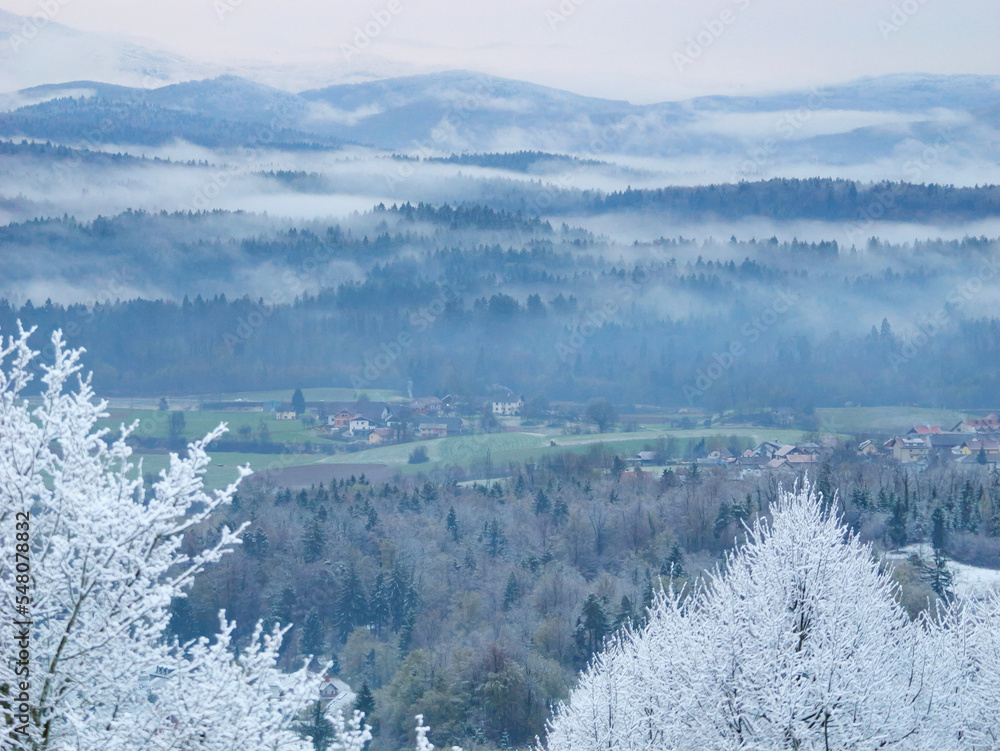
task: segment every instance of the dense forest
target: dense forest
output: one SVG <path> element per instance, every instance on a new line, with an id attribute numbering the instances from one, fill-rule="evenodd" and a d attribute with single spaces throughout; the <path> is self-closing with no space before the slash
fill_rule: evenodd
<path id="1" fill-rule="evenodd" d="M 258 619 L 296 623 L 282 657 L 289 666 L 302 654 L 335 656 L 340 675 L 358 690 L 378 732 L 372 749 L 394 748 L 405 742 L 413 714 L 423 712 L 437 743 L 522 747 L 542 732 L 551 702 L 563 698 L 604 639 L 625 623 L 640 624 L 656 590 L 672 577 L 676 586 L 713 567 L 778 496 L 779 480 L 774 474 L 734 482 L 724 471 L 700 468 L 686 475 L 623 472 L 625 464 L 608 448 L 597 448 L 587 455 L 568 455 L 510 467 L 508 479 L 471 488 L 414 477 L 376 486 L 362 476 L 298 491 L 272 487 L 265 477 L 247 479 L 231 509 L 194 534 L 192 547 L 209 542 L 220 526 L 251 522 L 240 549 L 197 582 L 188 599 L 174 601 L 173 629 L 182 639 L 213 632 L 220 607 L 241 625 L 240 639 Z M 839 511 L 851 529 L 883 551 L 930 539 L 947 556 L 980 565 L 1000 565 L 1000 476 L 985 469 L 966 473 L 940 467 L 920 474 L 859 459 L 849 447 L 840 447 L 815 476 L 818 490 L 839 497 Z M 895 572 L 902 604 L 913 618 L 952 591 L 947 565 L 928 561 L 900 562 Z M 649 449 L 671 453 L 662 441 Z"/>
<path id="2" fill-rule="evenodd" d="M 527 396 L 583 401 L 599 395 L 623 404 L 696 405 L 717 409 L 786 406 L 802 411 L 847 403 L 990 407 L 995 401 L 1000 350 L 1000 323 L 988 310 L 999 280 L 994 243 L 984 238 L 893 244 L 871 239 L 862 247 L 771 239 L 696 242 L 682 237 L 623 245 L 588 231 L 483 206 L 401 204 L 355 215 L 342 225 L 289 227 L 260 215 L 224 212 L 159 214 L 133 212 L 83 223 L 68 217 L 0 227 L 0 242 L 14 251 L 3 259 L 7 286 L 0 304 L 0 326 L 9 331 L 18 319 L 46 330 L 59 327 L 88 350 L 99 390 L 108 395 L 202 393 L 298 386 L 413 387 L 420 392 L 480 397 L 498 383 Z M 25 299 L 16 280 L 59 258 L 64 285 L 85 284 L 86 304 Z M 168 296 L 140 294 L 137 289 L 183 289 L 194 277 L 202 291 Z M 227 297 L 224 290 L 249 286 L 261 292 Z M 108 272 L 97 280 L 94 266 Z"/>
<path id="3" fill-rule="evenodd" d="M 0 135 L 13 138 L 27 137 L 66 143 L 84 142 L 90 145 L 108 143 L 157 146 L 182 138 L 190 143 L 211 148 L 277 146 L 288 149 L 317 146 L 330 147 L 339 144 L 340 140 L 280 127 L 265 131 L 260 123 L 229 120 L 205 114 L 166 108 L 137 99 L 112 100 L 64 97 L 6 112 L 0 112 Z"/>

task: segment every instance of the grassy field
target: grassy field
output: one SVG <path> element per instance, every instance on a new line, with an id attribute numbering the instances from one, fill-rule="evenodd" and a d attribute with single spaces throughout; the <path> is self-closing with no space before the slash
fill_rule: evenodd
<path id="1" fill-rule="evenodd" d="M 301 420 L 276 420 L 267 412 L 246 413 L 232 412 L 184 411 L 185 428 L 182 435 L 189 441 L 203 436 L 221 423 L 226 423 L 231 431 L 227 437 L 234 440 L 239 439 L 238 431 L 242 427 L 250 427 L 256 437 L 262 423 L 267 426 L 270 441 L 285 443 L 303 443 L 307 441 L 319 442 L 325 441 L 316 430 L 305 427 Z M 162 438 L 168 438 L 172 412 L 166 411 L 135 409 L 108 409 L 109 418 L 101 422 L 100 426 L 116 430 L 122 423 L 129 424 L 135 420 L 140 420 L 137 435 Z"/>
<path id="2" fill-rule="evenodd" d="M 801 437 L 800 431 L 745 428 L 712 427 L 689 430 L 650 430 L 626 433 L 563 435 L 551 431 L 472 435 L 373 448 L 355 452 L 332 455 L 300 454 L 264 454 L 211 452 L 212 464 L 207 473 L 206 484 L 209 488 L 223 487 L 237 476 L 237 466 L 248 464 L 257 472 L 302 467 L 376 465 L 408 475 L 440 469 L 448 465 L 457 465 L 476 471 L 488 457 L 494 468 L 499 469 L 508 464 L 541 459 L 568 452 L 583 454 L 599 444 L 620 455 L 634 455 L 659 439 L 674 438 L 684 445 L 705 437 L 734 435 L 747 438 L 756 443 L 767 439 L 793 443 Z M 261 418 L 266 420 L 272 440 L 301 443 L 307 440 L 317 440 L 315 433 L 303 427 L 299 421 L 275 421 L 265 414 L 185 412 L 186 425 L 185 438 L 201 436 L 221 421 L 227 421 L 234 432 L 241 425 L 248 425 L 256 431 Z M 123 421 L 137 418 L 143 421 L 140 434 L 167 437 L 169 413 L 139 410 L 117 410 L 106 423 L 115 427 Z M 143 454 L 145 472 L 154 474 L 166 466 L 168 458 L 165 452 Z M 413 465 L 409 464 L 409 456 L 418 445 L 428 451 L 429 462 Z"/>
<path id="3" fill-rule="evenodd" d="M 689 441 L 717 435 L 746 437 L 756 443 L 765 440 L 792 442 L 800 438 L 801 431 L 720 427 L 691 430 L 655 430 L 627 433 L 616 433 L 567 436 L 550 433 L 506 433 L 455 437 L 431 441 L 373 448 L 368 450 L 323 458 L 322 463 L 355 464 L 379 464 L 396 468 L 404 475 L 430 471 L 451 464 L 467 467 L 485 460 L 488 453 L 493 466 L 498 468 L 511 462 L 517 463 L 564 453 L 586 453 L 595 445 L 602 444 L 619 455 L 633 455 L 660 438 L 674 437 L 680 441 Z M 429 462 L 411 465 L 407 462 L 411 453 L 418 444 L 427 448 Z"/>
<path id="4" fill-rule="evenodd" d="M 238 467 L 248 464 L 256 473 L 316 464 L 321 457 L 316 455 L 294 454 L 256 454 L 213 452 L 209 449 L 212 462 L 206 471 L 205 485 L 208 490 L 223 488 L 238 477 Z M 143 473 L 156 475 L 168 466 L 169 456 L 165 453 L 148 454 L 136 452 L 133 456 L 133 461 L 137 463 L 140 458 L 143 463 Z"/>
<path id="5" fill-rule="evenodd" d="M 388 401 L 395 399 L 402 398 L 402 394 L 398 391 L 382 389 L 367 389 L 361 392 L 352 388 L 327 387 L 329 388 L 308 388 L 302 389 L 306 401 L 354 401 L 360 392 L 366 394 L 371 401 Z M 204 401 L 231 401 L 241 399 L 248 401 L 277 402 L 290 402 L 294 389 L 277 390 L 203 395 Z"/>
<path id="6" fill-rule="evenodd" d="M 852 407 L 850 408 L 817 408 L 815 412 L 818 419 L 820 431 L 851 434 L 864 433 L 894 433 L 904 431 L 918 425 L 939 426 L 948 431 L 955 425 L 966 418 L 966 414 L 951 410 L 910 407 Z"/>
<path id="7" fill-rule="evenodd" d="M 459 436 L 415 443 L 378 447 L 358 452 L 335 455 L 324 459 L 324 463 L 368 463 L 403 466 L 407 465 L 410 454 L 417 445 L 424 446 L 431 461 L 436 464 L 455 464 L 464 465 L 483 458 L 488 451 L 492 457 L 499 456 L 511 451 L 540 447 L 548 444 L 549 437 L 538 433 L 498 433 L 496 434 Z"/>

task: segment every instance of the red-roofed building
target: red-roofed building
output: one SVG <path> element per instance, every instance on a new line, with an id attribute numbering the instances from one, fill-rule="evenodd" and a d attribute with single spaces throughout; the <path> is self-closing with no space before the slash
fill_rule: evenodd
<path id="1" fill-rule="evenodd" d="M 991 414 L 984 418 L 969 418 L 960 423 L 953 428 L 954 431 L 963 432 L 984 432 L 991 433 L 1000 432 L 1000 418 L 995 414 Z"/>

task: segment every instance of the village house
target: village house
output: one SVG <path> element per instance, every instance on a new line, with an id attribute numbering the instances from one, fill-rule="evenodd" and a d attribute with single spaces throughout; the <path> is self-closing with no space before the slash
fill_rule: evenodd
<path id="1" fill-rule="evenodd" d="M 423 422 L 418 424 L 417 431 L 418 438 L 423 439 L 447 438 L 448 432 L 447 424 L 443 423 L 429 422 Z"/>
<path id="2" fill-rule="evenodd" d="M 356 435 L 360 433 L 368 433 L 375 428 L 368 418 L 360 416 L 356 416 L 351 419 L 348 425 L 350 435 Z"/>
<path id="3" fill-rule="evenodd" d="M 775 442 L 765 441 L 749 451 L 751 456 L 762 457 L 769 459 L 774 458 L 776 454 L 782 447 L 782 445 Z"/>
<path id="4" fill-rule="evenodd" d="M 872 440 L 868 439 L 859 444 L 857 451 L 857 454 L 861 456 L 876 456 L 880 453 L 877 444 Z"/>
<path id="5" fill-rule="evenodd" d="M 965 456 L 972 455 L 977 455 L 981 452 L 987 456 L 1000 454 L 1000 443 L 996 440 L 992 440 L 972 439 L 965 442 L 959 447 L 957 447 L 957 453 Z"/>
<path id="6" fill-rule="evenodd" d="M 428 397 L 422 397 L 412 400 L 410 406 L 413 412 L 420 415 L 435 415 L 441 413 L 444 406 L 442 400 L 433 396 Z"/>
<path id="7" fill-rule="evenodd" d="M 944 432 L 939 426 L 914 426 L 905 436 L 911 438 L 913 437 L 918 436 L 938 435 Z"/>
<path id="8" fill-rule="evenodd" d="M 972 433 L 1000 433 L 1000 418 L 995 414 L 991 414 L 984 418 L 969 418 L 957 424 L 952 430 L 953 432 Z"/>
<path id="9" fill-rule="evenodd" d="M 386 445 L 391 444 L 396 442 L 396 430 L 385 428 L 379 428 L 372 431 L 369 435 L 369 445 L 373 446 Z"/>
<path id="10" fill-rule="evenodd" d="M 419 421 L 416 428 L 416 433 L 419 438 L 441 438 L 449 436 L 453 436 L 462 435 L 464 432 L 462 419 L 457 417 L 436 417 Z"/>
<path id="11" fill-rule="evenodd" d="M 1000 455 L 1000 436 L 986 431 L 991 422 L 989 418 L 961 422 L 956 428 L 966 426 L 964 430 L 945 431 L 937 426 L 915 426 L 902 436 L 895 436 L 884 444 L 884 448 L 892 454 L 893 459 L 901 463 L 909 463 L 925 461 L 934 456 L 941 460 L 968 463 L 970 455 L 977 455 L 982 448 L 985 455 Z"/>
<path id="12" fill-rule="evenodd" d="M 351 420 L 359 416 L 350 410 L 341 410 L 333 415 L 329 416 L 328 421 L 328 425 L 331 427 L 341 429 L 349 429 Z"/>
<path id="13" fill-rule="evenodd" d="M 506 400 L 500 401 L 493 400 L 492 405 L 492 410 L 494 415 L 501 416 L 515 416 L 519 415 L 524 405 L 523 399 L 519 398 L 515 401 Z"/>
<path id="14" fill-rule="evenodd" d="M 893 459 L 901 463 L 908 463 L 926 460 L 930 452 L 930 444 L 922 437 L 911 437 L 897 436 L 890 439 L 884 444 L 884 448 L 892 453 Z"/>
<path id="15" fill-rule="evenodd" d="M 391 409 L 388 404 L 380 402 L 332 402 L 325 405 L 328 416 L 327 426 L 336 430 L 348 431 L 352 430 L 351 425 L 352 420 L 365 419 L 369 422 L 369 429 L 376 427 L 384 426 L 392 413 Z"/>

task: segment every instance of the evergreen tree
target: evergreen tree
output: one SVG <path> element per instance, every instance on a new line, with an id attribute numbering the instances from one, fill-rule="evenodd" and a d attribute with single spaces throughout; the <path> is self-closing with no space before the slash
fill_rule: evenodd
<path id="1" fill-rule="evenodd" d="M 897 500 L 893 508 L 892 516 L 888 523 L 887 532 L 889 539 L 896 548 L 902 548 L 906 543 L 908 538 L 906 527 L 906 512 L 902 501 Z"/>
<path id="2" fill-rule="evenodd" d="M 512 571 L 508 579 L 503 598 L 502 609 L 505 612 L 509 611 L 514 604 L 521 598 L 521 588 L 516 576 Z"/>
<path id="3" fill-rule="evenodd" d="M 932 564 L 923 566 L 921 570 L 921 580 L 927 583 L 939 598 L 948 603 L 955 597 L 951 589 L 954 580 L 953 575 L 947 565 L 947 558 L 941 550 L 935 550 Z"/>
<path id="4" fill-rule="evenodd" d="M 459 540 L 457 517 L 454 506 L 450 506 L 446 521 L 446 528 L 451 534 L 454 542 L 458 542 Z"/>
<path id="5" fill-rule="evenodd" d="M 180 411 L 175 411 L 171 413 L 169 425 L 169 441 L 171 448 L 176 450 L 182 446 L 183 442 L 183 436 L 186 426 L 186 421 L 184 413 Z"/>
<path id="6" fill-rule="evenodd" d="M 627 596 L 623 595 L 620 605 L 618 614 L 616 616 L 613 626 L 613 630 L 617 631 L 623 627 L 627 626 L 636 622 L 634 608 L 630 598 Z"/>
<path id="7" fill-rule="evenodd" d="M 327 540 L 325 526 L 322 520 L 318 515 L 314 515 L 308 524 L 302 539 L 303 552 L 303 556 L 306 563 L 314 563 L 324 556 Z"/>
<path id="8" fill-rule="evenodd" d="M 369 600 L 369 619 L 376 636 L 381 636 L 384 630 L 389 624 L 391 609 L 390 605 L 389 588 L 383 572 L 379 572 L 376 576 Z"/>
<path id="9" fill-rule="evenodd" d="M 375 718 L 376 707 L 375 698 L 367 680 L 364 680 L 358 692 L 354 704 L 354 710 L 364 714 L 364 718 L 366 723 L 372 726 L 374 735 L 376 726 L 376 716 Z"/>
<path id="10" fill-rule="evenodd" d="M 522 474 L 518 474 L 514 484 L 514 492 L 515 498 L 519 499 L 523 496 L 526 491 L 526 484 L 524 476 Z"/>
<path id="11" fill-rule="evenodd" d="M 567 502 L 561 494 L 556 500 L 553 506 L 552 517 L 557 526 L 560 525 L 568 519 L 569 515 L 569 508 Z"/>
<path id="12" fill-rule="evenodd" d="M 296 607 L 298 600 L 297 593 L 292 586 L 287 586 L 282 589 L 277 605 L 277 614 L 284 623 L 294 622 L 295 618 Z"/>
<path id="13" fill-rule="evenodd" d="M 719 505 L 717 516 L 713 524 L 713 534 L 717 540 L 728 526 L 731 520 L 731 510 L 728 502 L 722 501 Z"/>
<path id="14" fill-rule="evenodd" d="M 324 650 L 324 631 L 321 619 L 317 610 L 314 608 L 310 610 L 303 624 L 300 646 L 300 652 L 305 655 L 320 656 Z"/>
<path id="15" fill-rule="evenodd" d="M 691 466 L 689 474 L 688 473 L 687 483 L 692 486 L 698 486 L 701 482 L 701 470 L 696 460 Z"/>
<path id="16" fill-rule="evenodd" d="M 544 489 L 539 489 L 536 494 L 533 508 L 535 515 L 540 515 L 546 513 L 550 510 L 550 500 Z"/>
<path id="17" fill-rule="evenodd" d="M 357 626 L 367 624 L 367 602 L 362 581 L 355 565 L 352 560 L 343 570 L 340 579 L 338 590 L 336 622 L 341 642 L 345 643 L 351 632 Z"/>
<path id="18" fill-rule="evenodd" d="M 416 621 L 416 616 L 412 611 L 408 611 L 399 632 L 399 650 L 401 654 L 406 654 L 410 649 L 411 644 Z"/>
<path id="19" fill-rule="evenodd" d="M 684 564 L 684 554 L 678 543 L 674 543 L 661 569 L 661 575 L 673 578 L 686 577 L 686 570 Z"/>
<path id="20" fill-rule="evenodd" d="M 822 464 L 817 474 L 815 489 L 821 501 L 822 509 L 826 512 L 830 511 L 834 498 L 834 490 L 832 480 L 832 467 L 828 458 Z"/>
<path id="21" fill-rule="evenodd" d="M 306 404 L 304 396 L 300 388 L 296 388 L 291 400 L 291 403 L 296 415 L 300 416 L 304 414 L 306 410 Z"/>
<path id="22" fill-rule="evenodd" d="M 416 608 L 419 597 L 413 579 L 412 573 L 398 563 L 394 565 L 388 585 L 388 599 L 393 631 L 400 631 L 403 627 L 408 615 Z"/>
<path id="23" fill-rule="evenodd" d="M 492 559 L 501 556 L 506 549 L 507 539 L 503 528 L 498 520 L 494 519 L 484 523 L 483 531 L 480 534 L 478 540 L 485 544 L 486 550 Z"/>
<path id="24" fill-rule="evenodd" d="M 969 480 L 964 483 L 960 499 L 960 521 L 962 531 L 971 532 L 975 532 L 976 528 L 975 512 L 976 508 L 974 487 Z"/>
<path id="25" fill-rule="evenodd" d="M 574 635 L 581 664 L 588 662 L 591 656 L 601 648 L 605 637 L 608 632 L 608 619 L 600 601 L 595 594 L 590 594 L 584 603 L 581 614 L 578 618 Z"/>
<path id="26" fill-rule="evenodd" d="M 314 751 L 325 751 L 330 747 L 337 735 L 334 725 L 327 717 L 321 702 L 316 701 L 310 708 L 305 718 L 296 723 L 294 728 L 302 738 L 311 738 Z"/>
<path id="27" fill-rule="evenodd" d="M 944 551 L 947 545 L 947 534 L 944 511 L 941 507 L 937 507 L 932 514 L 932 533 L 931 537 L 932 547 L 935 552 Z"/>

